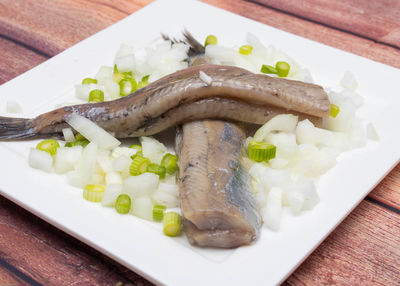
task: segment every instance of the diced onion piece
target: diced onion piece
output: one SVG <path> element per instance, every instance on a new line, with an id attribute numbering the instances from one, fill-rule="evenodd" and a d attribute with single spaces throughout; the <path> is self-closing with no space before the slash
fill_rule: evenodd
<path id="1" fill-rule="evenodd" d="M 158 187 L 158 191 L 171 195 L 177 197 L 179 196 L 179 189 L 178 185 L 171 183 L 169 183 L 161 182 Z"/>
<path id="2" fill-rule="evenodd" d="M 133 198 L 135 198 L 139 196 L 146 195 L 153 193 L 157 188 L 159 180 L 158 176 L 152 173 L 144 173 L 142 174 L 137 176 L 133 176 L 126 179 L 125 180 L 123 186 L 123 192 L 128 194 Z"/>
<path id="3" fill-rule="evenodd" d="M 163 144 L 157 140 L 151 137 L 147 137 L 143 136 L 139 138 L 142 146 L 143 157 L 149 158 L 152 163 L 160 164 L 163 157 L 167 149 L 164 144 Z"/>
<path id="4" fill-rule="evenodd" d="M 166 211 L 166 206 L 162 205 L 154 205 L 153 208 L 153 220 L 156 221 L 161 221 L 163 220 L 165 209 Z"/>
<path id="5" fill-rule="evenodd" d="M 288 202 L 288 204 L 293 214 L 298 215 L 301 211 L 303 207 L 305 201 L 305 197 L 303 193 L 292 191 L 294 192 L 287 192 L 286 194 L 286 198 Z"/>
<path id="6" fill-rule="evenodd" d="M 107 172 L 105 176 L 105 181 L 106 185 L 114 184 L 121 185 L 122 185 L 123 182 L 121 174 L 118 172 Z"/>
<path id="7" fill-rule="evenodd" d="M 121 156 L 125 156 L 130 157 L 133 155 L 137 154 L 137 150 L 129 147 L 117 147 L 113 149 L 111 155 L 113 158 L 117 158 Z"/>
<path id="8" fill-rule="evenodd" d="M 62 147 L 58 148 L 57 152 L 54 158 L 54 162 L 55 172 L 58 174 L 62 174 L 67 172 L 73 170 L 78 163 L 82 155 L 83 147 L 81 146 L 75 146 L 70 148 Z"/>
<path id="9" fill-rule="evenodd" d="M 372 123 L 368 123 L 366 127 L 366 132 L 368 139 L 375 140 L 375 141 L 379 141 L 379 136 L 373 124 Z"/>
<path id="10" fill-rule="evenodd" d="M 75 141 L 75 137 L 73 133 L 71 128 L 63 128 L 62 131 L 64 138 L 65 141 L 68 142 L 73 142 Z"/>
<path id="11" fill-rule="evenodd" d="M 90 142 L 84 149 L 81 157 L 79 161 L 75 170 L 68 173 L 68 180 L 71 185 L 78 187 L 84 187 L 87 183 L 93 174 L 95 170 L 97 153 L 98 147 L 95 142 Z"/>
<path id="12" fill-rule="evenodd" d="M 153 203 L 150 197 L 146 195 L 145 195 L 135 198 L 134 197 L 131 213 L 138 217 L 151 221 L 153 220 Z"/>
<path id="13" fill-rule="evenodd" d="M 159 176 L 160 180 L 161 179 L 165 178 L 166 170 L 166 168 L 157 164 L 152 163 L 147 166 L 147 170 L 145 171 L 153 173 Z"/>
<path id="14" fill-rule="evenodd" d="M 214 35 L 208 35 L 206 38 L 205 42 L 204 47 L 207 47 L 209 45 L 217 45 L 218 41 L 216 36 Z"/>
<path id="15" fill-rule="evenodd" d="M 346 71 L 343 76 L 343 77 L 340 82 L 341 86 L 352 91 L 354 91 L 357 89 L 358 85 L 358 84 L 355 78 L 354 74 L 349 71 Z"/>
<path id="16" fill-rule="evenodd" d="M 77 131 L 80 133 L 90 141 L 92 142 L 96 142 L 100 149 L 112 149 L 116 147 L 122 143 L 106 131 L 93 122 L 86 118 L 77 114 L 72 114 L 66 118 L 66 122 Z"/>
<path id="17" fill-rule="evenodd" d="M 199 74 L 200 79 L 208 85 L 211 85 L 212 81 L 212 78 L 204 72 L 202 71 L 200 71 Z"/>
<path id="18" fill-rule="evenodd" d="M 113 161 L 112 167 L 113 171 L 122 172 L 130 167 L 132 161 L 130 158 L 130 157 L 125 156 L 121 156 L 119 157 Z"/>
<path id="19" fill-rule="evenodd" d="M 263 141 L 271 131 L 280 131 L 290 133 L 294 133 L 296 129 L 296 126 L 298 121 L 298 117 L 291 114 L 281 114 L 276 116 L 271 119 L 260 128 L 257 130 L 254 136 L 254 140 L 257 141 Z"/>
<path id="20" fill-rule="evenodd" d="M 107 100 L 111 100 L 116 99 L 120 97 L 120 88 L 118 83 L 114 82 L 115 81 L 111 78 L 107 78 L 104 82 L 105 93 L 105 97 Z"/>
<path id="21" fill-rule="evenodd" d="M 6 102 L 6 112 L 11 113 L 22 113 L 22 109 L 21 105 L 17 102 L 12 100 L 10 100 Z"/>
<path id="22" fill-rule="evenodd" d="M 265 161 L 269 161 L 271 159 L 275 158 L 276 154 L 276 146 L 273 145 L 268 143 L 264 142 L 251 141 L 248 145 L 248 150 L 249 158 L 257 162 Z"/>
<path id="23" fill-rule="evenodd" d="M 90 91 L 89 96 L 89 100 L 87 101 L 94 103 L 99 102 L 103 102 L 104 100 L 104 92 L 102 90 L 98 89 L 93 89 L 95 90 Z"/>
<path id="24" fill-rule="evenodd" d="M 337 116 L 340 111 L 340 109 L 338 105 L 332 104 L 331 105 L 331 111 L 330 115 L 334 118 Z"/>
<path id="25" fill-rule="evenodd" d="M 101 203 L 103 206 L 107 206 L 114 207 L 118 196 L 122 193 L 122 187 L 121 185 L 111 184 L 109 185 L 107 185 L 103 194 L 102 200 Z"/>
<path id="26" fill-rule="evenodd" d="M 96 184 L 89 184 L 85 186 L 83 192 L 83 198 L 89 201 L 94 202 L 101 202 L 103 195 L 105 189 L 104 186 Z"/>
<path id="27" fill-rule="evenodd" d="M 130 212 L 131 206 L 131 199 L 129 195 L 125 194 L 120 194 L 117 198 L 115 204 L 115 208 L 118 213 L 122 214 L 126 214 Z"/>
<path id="28" fill-rule="evenodd" d="M 120 72 L 124 72 L 131 71 L 135 69 L 136 62 L 135 55 L 133 54 L 128 54 L 126 55 L 117 57 L 115 60 L 115 64 L 117 65 Z"/>
<path id="29" fill-rule="evenodd" d="M 165 205 L 169 208 L 179 207 L 179 201 L 177 197 L 171 194 L 160 190 L 156 190 L 151 196 L 155 203 Z"/>
<path id="30" fill-rule="evenodd" d="M 287 77 L 289 73 L 290 67 L 290 65 L 286 62 L 282 61 L 278 61 L 276 64 L 275 68 L 277 71 L 277 75 L 280 77 Z"/>
<path id="31" fill-rule="evenodd" d="M 95 76 L 96 80 L 97 79 L 99 84 L 104 84 L 107 78 L 108 79 L 112 78 L 113 70 L 113 68 L 111 67 L 105 66 L 101 66 L 99 70 Z"/>
<path id="32" fill-rule="evenodd" d="M 174 212 L 169 212 L 164 214 L 164 222 L 163 231 L 165 235 L 173 237 L 179 235 L 181 230 L 181 217 L 178 213 Z"/>
<path id="33" fill-rule="evenodd" d="M 178 160 L 178 156 L 168 153 L 164 155 L 161 161 L 161 166 L 164 166 L 166 170 L 167 173 L 171 175 L 175 174 L 178 168 L 177 164 Z"/>
<path id="34" fill-rule="evenodd" d="M 282 196 L 283 192 L 281 188 L 273 187 L 269 192 L 267 196 L 267 200 L 266 207 L 262 210 L 262 214 L 265 226 L 274 231 L 279 231 L 282 209 Z"/>
<path id="35" fill-rule="evenodd" d="M 314 206 L 318 204 L 320 200 L 319 196 L 316 190 L 316 187 L 314 183 L 311 179 L 307 179 L 294 184 L 287 185 L 287 194 L 291 192 L 297 192 L 303 195 L 304 197 L 304 203 L 302 209 L 305 210 L 310 210 L 314 208 Z"/>
<path id="36" fill-rule="evenodd" d="M 40 150 L 32 148 L 30 150 L 28 162 L 29 162 L 30 167 L 37 169 L 42 170 L 46 172 L 51 172 L 52 170 L 53 157 L 47 152 Z"/>
<path id="37" fill-rule="evenodd" d="M 56 154 L 57 150 L 60 146 L 58 142 L 56 140 L 52 139 L 48 139 L 42 141 L 37 144 L 36 149 L 47 152 L 48 153 L 52 156 L 53 156 Z"/>
<path id="38" fill-rule="evenodd" d="M 130 165 L 129 170 L 131 176 L 137 176 L 146 172 L 148 167 L 151 163 L 149 159 L 142 156 L 136 155 L 133 159 Z"/>

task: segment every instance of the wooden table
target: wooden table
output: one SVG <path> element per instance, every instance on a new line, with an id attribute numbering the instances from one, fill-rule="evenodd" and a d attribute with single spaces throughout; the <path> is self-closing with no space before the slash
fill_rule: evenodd
<path id="1" fill-rule="evenodd" d="M 400 285 L 400 165 L 398 165 L 284 283 L 286 285 Z M 229 1 L 215 0 L 203 0 L 210 4 L 295 34 L 380 62 L 400 68 L 400 0 L 365 1 L 361 0 L 265 0 L 251 1 L 233 0 Z M 77 240 L 57 229 L 4 198 L 0 196 L 0 285 L 152 285 L 148 281 Z M 8 81 L 94 33 L 103 29 L 148 4 L 151 0 L 86 0 L 0 0 L 0 84 Z"/>

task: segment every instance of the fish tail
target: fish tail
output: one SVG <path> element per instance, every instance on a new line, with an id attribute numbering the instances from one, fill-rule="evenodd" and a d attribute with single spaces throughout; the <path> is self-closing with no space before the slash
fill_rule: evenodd
<path id="1" fill-rule="evenodd" d="M 184 39 L 182 40 L 178 40 L 175 38 L 171 38 L 167 35 L 163 33 L 161 34 L 163 39 L 171 41 L 173 43 L 183 43 L 187 44 L 190 48 L 188 54 L 189 58 L 196 56 L 204 55 L 205 51 L 205 49 L 203 45 L 196 40 L 190 32 L 185 29 L 182 34 L 183 34 Z"/>
<path id="2" fill-rule="evenodd" d="M 0 117 L 0 140 L 10 140 L 30 138 L 36 135 L 33 128 L 31 119 L 20 118 L 4 117 Z"/>

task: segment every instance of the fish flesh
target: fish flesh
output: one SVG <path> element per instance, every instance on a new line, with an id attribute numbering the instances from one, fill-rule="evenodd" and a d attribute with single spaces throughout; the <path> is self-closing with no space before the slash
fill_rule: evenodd
<path id="1" fill-rule="evenodd" d="M 250 178 L 248 173 L 243 167 L 239 159 L 243 148 L 243 143 L 246 136 L 244 130 L 239 125 L 228 122 L 215 120 L 202 120 L 183 124 L 181 132 L 177 134 L 177 153 L 179 157 L 179 187 L 184 230 L 190 242 L 195 245 L 206 247 L 231 248 L 249 244 L 258 237 L 262 222 L 250 184 Z"/>
<path id="2" fill-rule="evenodd" d="M 43 138 L 62 138 L 62 129 L 68 127 L 66 120 L 73 112 L 89 119 L 118 138 L 136 137 L 146 135 L 151 135 L 177 124 L 192 120 L 218 118 L 236 121 L 255 122 L 261 124 L 266 122 L 274 112 L 286 113 L 291 112 L 296 112 L 313 117 L 328 117 L 330 113 L 330 103 L 327 95 L 321 86 L 254 73 L 238 67 L 208 64 L 203 64 L 187 68 L 168 75 L 125 97 L 113 101 L 85 104 L 63 107 L 43 114 L 32 119 L 0 117 L 0 140 L 9 140 Z M 206 83 L 200 76 L 200 70 L 212 79 L 212 83 Z M 203 112 L 197 114 L 197 109 L 190 105 L 203 106 Z M 228 108 L 235 107 L 242 112 L 230 112 Z"/>

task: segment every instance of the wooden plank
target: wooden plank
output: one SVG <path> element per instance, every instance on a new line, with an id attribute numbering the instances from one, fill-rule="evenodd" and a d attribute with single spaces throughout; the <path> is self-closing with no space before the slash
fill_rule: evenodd
<path id="1" fill-rule="evenodd" d="M 44 0 L 4 0 L 0 2 L 0 34 L 36 49 L 47 55 L 52 56 L 64 50 L 74 44 L 82 40 L 114 23 L 140 8 L 152 2 L 151 0 L 121 1 L 123 0 L 111 2 L 103 0 L 101 1 L 85 1 L 73 0 L 69 1 L 59 0 L 53 0 L 50 5 L 48 1 Z M 38 15 L 46 15 L 39 18 Z"/>
<path id="2" fill-rule="evenodd" d="M 251 0 L 270 7 L 271 7 L 333 27 L 372 39 L 378 42 L 385 43 L 396 47 L 400 47 L 400 1 L 396 0 L 365 1 L 359 0 L 344 0 L 340 1 L 332 0 L 327 0 L 323 1 L 317 0 Z"/>
<path id="3" fill-rule="evenodd" d="M 382 181 L 368 196 L 372 198 L 388 205 L 400 211 L 400 165 L 399 163 Z"/>
<path id="4" fill-rule="evenodd" d="M 0 196 L 0 255 L 2 259 L 39 283 L 45 285 L 114 285 L 121 283 L 135 282 L 135 285 L 153 285 L 143 278 L 66 234 L 60 231 L 11 202 Z"/>
<path id="5" fill-rule="evenodd" d="M 400 49 L 377 43 L 371 40 L 361 38 L 357 36 L 337 30 L 286 14 L 282 13 L 273 9 L 266 8 L 254 3 L 237 0 L 228 1 L 214 0 L 202 0 L 202 1 L 229 11 L 294 34 L 343 50 L 395 67 L 400 68 Z"/>
<path id="6" fill-rule="evenodd" d="M 288 279 L 283 285 L 380 285 L 384 286 L 400 284 L 400 215 L 394 213 L 371 202 L 363 201 L 343 222 Z"/>
<path id="7" fill-rule="evenodd" d="M 22 280 L 17 277 L 12 273 L 5 268 L 2 267 L 1 262 L 0 263 L 0 285 L 3 286 L 15 286 L 20 285 L 22 286 L 29 285 L 28 283 Z"/>
<path id="8" fill-rule="evenodd" d="M 47 57 L 46 57 L 24 47 L 15 43 L 0 37 L 0 77 L 0 84 L 12 79 L 18 75 L 47 60 Z"/>

